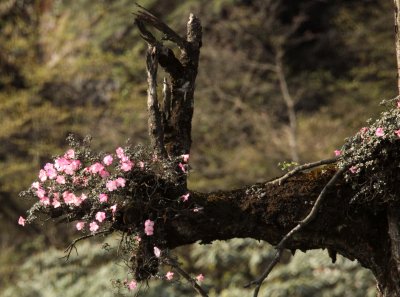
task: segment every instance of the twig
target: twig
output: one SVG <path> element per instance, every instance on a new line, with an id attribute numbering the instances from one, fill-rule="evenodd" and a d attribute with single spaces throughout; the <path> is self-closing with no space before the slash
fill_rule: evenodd
<path id="1" fill-rule="evenodd" d="M 334 158 L 322 160 L 316 162 L 308 163 L 298 166 L 281 177 L 269 182 L 271 184 L 276 184 L 281 185 L 284 181 L 293 176 L 297 173 L 301 171 L 328 164 L 333 164 L 340 158 L 336 157 Z"/>
<path id="2" fill-rule="evenodd" d="M 180 267 L 176 260 L 173 259 L 169 257 L 166 257 L 164 261 L 165 261 L 166 264 L 172 267 L 184 278 L 191 284 L 195 291 L 197 291 L 200 295 L 204 297 L 208 297 L 208 295 L 202 287 L 185 271 Z"/>
<path id="3" fill-rule="evenodd" d="M 111 233 L 111 230 L 106 230 L 104 231 L 100 231 L 98 232 L 85 235 L 74 240 L 72 242 L 64 251 L 64 253 L 67 253 L 67 255 L 61 258 L 66 258 L 65 262 L 66 260 L 67 262 L 69 258 L 73 248 L 74 249 L 77 251 L 75 244 L 78 242 L 85 239 L 96 236 L 96 235 L 105 234 Z"/>
<path id="4" fill-rule="evenodd" d="M 320 193 L 311 210 L 307 216 L 301 221 L 290 231 L 283 237 L 276 247 L 276 252 L 273 260 L 267 267 L 261 276 L 255 280 L 244 286 L 247 288 L 252 285 L 256 285 L 253 297 L 257 297 L 260 288 L 263 282 L 268 276 L 277 263 L 279 262 L 286 243 L 295 233 L 300 231 L 303 227 L 312 221 L 316 216 L 323 200 L 326 196 L 328 189 L 332 187 L 344 171 L 347 170 L 347 167 L 343 167 L 337 171 L 325 186 Z"/>

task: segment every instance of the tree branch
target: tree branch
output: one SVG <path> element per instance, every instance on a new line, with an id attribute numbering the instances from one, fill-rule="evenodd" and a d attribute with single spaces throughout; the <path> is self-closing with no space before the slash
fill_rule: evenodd
<path id="1" fill-rule="evenodd" d="M 177 272 L 191 284 L 195 291 L 199 293 L 199 295 L 203 296 L 204 297 L 208 297 L 208 295 L 206 291 L 190 276 L 187 272 L 183 270 L 177 262 L 173 259 L 169 257 L 166 257 L 164 261 L 167 265 L 169 265 L 174 268 Z"/>
<path id="2" fill-rule="evenodd" d="M 313 168 L 324 165 L 336 163 L 338 159 L 336 156 L 336 158 L 326 159 L 310 163 L 308 163 L 298 166 L 281 177 L 274 180 L 269 183 L 274 184 L 278 184 L 280 185 L 289 178 L 293 176 L 299 172 Z"/>

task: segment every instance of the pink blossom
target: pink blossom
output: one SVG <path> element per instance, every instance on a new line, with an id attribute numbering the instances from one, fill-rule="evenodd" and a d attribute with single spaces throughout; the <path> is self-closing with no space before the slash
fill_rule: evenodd
<path id="1" fill-rule="evenodd" d="M 99 175 L 104 179 L 108 178 L 110 175 L 110 174 L 107 170 L 103 170 L 99 172 Z"/>
<path id="2" fill-rule="evenodd" d="M 59 171 L 64 171 L 66 167 L 66 166 L 70 165 L 71 161 L 67 159 L 64 157 L 60 157 L 62 158 L 57 158 L 55 161 L 55 168 Z"/>
<path id="3" fill-rule="evenodd" d="M 99 228 L 98 224 L 94 221 L 90 223 L 89 226 L 90 228 L 88 229 L 92 232 L 96 232 Z"/>
<path id="4" fill-rule="evenodd" d="M 145 224 L 145 229 L 144 231 L 147 236 L 149 236 L 153 235 L 154 231 L 154 222 L 150 220 L 146 220 L 144 226 Z"/>
<path id="5" fill-rule="evenodd" d="M 46 194 L 45 190 L 41 188 L 40 188 L 36 191 L 36 195 L 39 197 L 37 198 L 43 198 Z"/>
<path id="6" fill-rule="evenodd" d="M 376 136 L 381 137 L 385 135 L 383 128 L 380 127 L 376 129 L 375 134 Z"/>
<path id="7" fill-rule="evenodd" d="M 57 177 L 57 173 L 56 169 L 55 169 L 53 164 L 49 163 L 46 163 L 45 167 L 44 165 L 44 171 L 45 169 L 48 178 L 51 179 L 55 179 Z"/>
<path id="8" fill-rule="evenodd" d="M 157 247 L 155 245 L 154 250 L 154 254 L 158 259 L 161 255 L 161 250 Z"/>
<path id="9" fill-rule="evenodd" d="M 204 275 L 202 274 L 200 274 L 196 276 L 196 280 L 199 282 L 202 282 L 204 279 Z"/>
<path id="10" fill-rule="evenodd" d="M 41 169 L 39 172 L 39 177 L 40 181 L 44 182 L 45 181 L 47 180 L 47 175 L 45 170 Z"/>
<path id="11" fill-rule="evenodd" d="M 20 216 L 18 220 L 18 224 L 22 226 L 25 226 L 26 219 L 21 216 Z"/>
<path id="12" fill-rule="evenodd" d="M 178 165 L 183 172 L 186 173 L 186 169 L 184 164 L 180 163 Z"/>
<path id="13" fill-rule="evenodd" d="M 124 178 L 120 177 L 115 180 L 115 181 L 118 187 L 125 187 L 126 181 Z"/>
<path id="14" fill-rule="evenodd" d="M 108 195 L 103 193 L 102 192 L 99 196 L 99 201 L 103 203 L 108 201 Z"/>
<path id="15" fill-rule="evenodd" d="M 340 156 L 342 152 L 340 151 L 342 150 L 335 150 L 334 152 L 335 156 Z"/>
<path id="16" fill-rule="evenodd" d="M 83 194 L 79 197 L 72 193 L 68 191 L 66 191 L 62 193 L 65 204 L 70 205 L 80 206 L 81 203 L 87 198 L 86 195 Z"/>
<path id="17" fill-rule="evenodd" d="M 113 191 L 117 189 L 117 185 L 116 181 L 111 180 L 107 181 L 106 186 L 106 187 L 109 191 Z"/>
<path id="18" fill-rule="evenodd" d="M 83 201 L 87 199 L 87 195 L 83 193 L 82 193 L 80 197 L 80 200 Z"/>
<path id="19" fill-rule="evenodd" d="M 56 208 L 60 207 L 61 205 L 60 200 L 59 202 L 58 198 L 54 198 L 52 202 L 53 207 Z"/>
<path id="20" fill-rule="evenodd" d="M 398 101 L 397 104 L 397 108 L 400 108 L 400 101 Z"/>
<path id="21" fill-rule="evenodd" d="M 395 130 L 394 132 L 400 139 L 400 128 L 399 130 Z M 399 102 L 400 102 L 400 101 L 399 100 Z"/>
<path id="22" fill-rule="evenodd" d="M 105 170 L 104 166 L 101 163 L 97 162 L 95 163 L 89 167 L 89 172 L 93 174 L 99 173 L 104 170 Z"/>
<path id="23" fill-rule="evenodd" d="M 166 274 L 167 281 L 168 280 L 172 280 L 174 276 L 174 272 L 168 271 Z"/>
<path id="24" fill-rule="evenodd" d="M 127 160 L 121 163 L 121 170 L 125 171 L 126 172 L 131 170 L 133 166 L 133 162 L 129 160 Z"/>
<path id="25" fill-rule="evenodd" d="M 189 154 L 185 154 L 181 155 L 181 156 L 183 160 L 183 162 L 187 163 L 189 160 Z"/>
<path id="26" fill-rule="evenodd" d="M 117 204 L 115 204 L 109 208 L 111 209 L 111 210 L 113 214 L 115 214 L 117 209 Z"/>
<path id="27" fill-rule="evenodd" d="M 33 183 L 32 183 L 31 187 L 38 190 L 40 187 L 40 183 L 39 182 L 35 182 Z"/>
<path id="28" fill-rule="evenodd" d="M 135 280 L 131 280 L 128 285 L 128 289 L 130 290 L 134 290 L 137 286 L 137 282 Z"/>
<path id="29" fill-rule="evenodd" d="M 122 158 L 125 156 L 124 150 L 120 147 L 119 146 L 116 150 L 117 157 L 121 159 Z"/>
<path id="30" fill-rule="evenodd" d="M 45 196 L 41 198 L 40 199 L 40 203 L 46 206 L 50 205 L 51 204 L 50 202 L 50 198 L 46 196 Z"/>
<path id="31" fill-rule="evenodd" d="M 142 161 L 139 162 L 139 167 L 143 170 L 145 166 L 145 163 Z"/>
<path id="32" fill-rule="evenodd" d="M 105 220 L 106 216 L 105 212 L 97 212 L 95 218 L 96 216 L 96 220 L 100 222 L 103 222 Z"/>
<path id="33" fill-rule="evenodd" d="M 81 222 L 83 221 L 79 222 L 76 224 L 76 229 L 79 231 L 83 229 L 85 225 L 85 222 Z"/>
<path id="34" fill-rule="evenodd" d="M 103 158 L 103 163 L 107 166 L 111 165 L 113 161 L 113 157 L 110 155 L 108 155 Z"/>
<path id="35" fill-rule="evenodd" d="M 65 158 L 70 159 L 74 159 L 75 157 L 75 151 L 73 149 L 69 149 L 64 155 Z"/>
<path id="36" fill-rule="evenodd" d="M 179 198 L 181 198 L 183 202 L 185 202 L 189 199 L 190 193 L 188 193 L 183 195 Z"/>
<path id="37" fill-rule="evenodd" d="M 56 179 L 56 182 L 59 184 L 65 184 L 66 182 L 65 177 L 61 175 L 58 175 Z"/>
<path id="38" fill-rule="evenodd" d="M 354 174 L 358 172 L 358 168 L 355 166 L 353 166 L 349 168 L 349 171 Z"/>

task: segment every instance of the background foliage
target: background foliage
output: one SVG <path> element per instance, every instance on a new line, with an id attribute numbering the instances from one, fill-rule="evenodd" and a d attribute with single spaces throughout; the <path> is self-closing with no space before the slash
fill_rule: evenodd
<path id="1" fill-rule="evenodd" d="M 297 117 L 298 153 L 302 162 L 325 158 L 342 145 L 345 137 L 353 134 L 363 126 L 367 118 L 378 114 L 380 100 L 396 95 L 396 72 L 392 24 L 392 2 L 375 0 L 320 1 L 204 0 L 167 1 L 143 0 L 141 4 L 159 16 L 179 32 L 185 32 L 186 18 L 191 11 L 200 16 L 204 27 L 204 38 L 196 90 L 196 104 L 193 126 L 192 172 L 189 181 L 190 188 L 200 190 L 225 189 L 268 179 L 280 174 L 278 162 L 290 159 L 288 116 L 276 72 L 270 70 L 276 65 L 276 52 L 283 52 L 282 65 Z M 133 24 L 134 2 L 125 0 L 77 1 L 49 0 L 1 0 L 0 5 L 0 159 L 0 241 L 2 249 L 0 256 L 0 296 L 106 296 L 118 296 L 109 280 L 118 276 L 124 279 L 124 269 L 111 261 L 112 252 L 107 253 L 96 243 L 84 243 L 69 263 L 63 263 L 61 249 L 74 237 L 73 225 L 63 228 L 44 222 L 44 227 L 19 228 L 15 221 L 31 202 L 18 199 L 18 192 L 28 187 L 41 167 L 55 155 L 66 150 L 66 135 L 72 132 L 81 137 L 92 134 L 94 148 L 100 151 L 110 151 L 130 138 L 132 143 L 147 143 L 146 132 L 144 57 L 145 45 Z M 337 265 L 331 264 L 324 252 L 300 254 L 276 270 L 264 290 L 274 296 L 372 296 L 374 292 L 372 276 L 355 263 L 339 258 Z M 212 296 L 239 296 L 251 294 L 241 286 L 255 276 L 271 255 L 271 249 L 268 245 L 248 240 L 234 240 L 229 242 L 218 242 L 206 247 L 198 245 L 178 249 L 181 259 L 192 273 L 204 273 Z M 171 287 L 156 281 L 146 290 L 148 296 L 183 296 L 194 295 L 183 282 Z"/>

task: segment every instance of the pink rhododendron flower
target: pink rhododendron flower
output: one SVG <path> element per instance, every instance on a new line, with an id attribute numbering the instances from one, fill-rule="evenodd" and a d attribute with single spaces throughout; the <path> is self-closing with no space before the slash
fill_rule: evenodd
<path id="1" fill-rule="evenodd" d="M 166 274 L 167 281 L 168 280 L 172 280 L 174 276 L 174 272 L 168 271 Z"/>
<path id="2" fill-rule="evenodd" d="M 62 158 L 57 158 L 55 161 L 55 168 L 59 171 L 64 171 L 66 167 L 70 165 L 71 161 L 65 158 L 66 157 L 60 157 Z"/>
<path id="3" fill-rule="evenodd" d="M 101 163 L 97 162 L 95 163 L 89 167 L 89 172 L 93 174 L 99 173 L 104 170 L 105 170 L 104 166 Z"/>
<path id="4" fill-rule="evenodd" d="M 186 173 L 186 169 L 184 165 L 185 164 L 179 163 L 178 165 L 183 172 Z"/>
<path id="5" fill-rule="evenodd" d="M 121 163 L 121 170 L 125 171 L 126 172 L 131 170 L 133 166 L 133 162 L 129 160 L 127 160 Z"/>
<path id="6" fill-rule="evenodd" d="M 335 150 L 334 152 L 335 156 L 340 156 L 341 154 L 341 150 Z"/>
<path id="7" fill-rule="evenodd" d="M 107 170 L 103 170 L 99 172 L 99 175 L 104 179 L 108 178 L 110 175 L 110 174 Z"/>
<path id="8" fill-rule="evenodd" d="M 110 155 L 108 155 L 103 158 L 103 163 L 107 166 L 111 165 L 113 161 L 113 157 Z"/>
<path id="9" fill-rule="evenodd" d="M 200 274 L 196 276 L 196 280 L 199 282 L 201 282 L 205 279 L 204 278 L 203 274 Z"/>
<path id="10" fill-rule="evenodd" d="M 150 220 L 146 220 L 144 226 L 145 224 L 145 229 L 144 231 L 147 236 L 149 236 L 153 235 L 154 231 L 154 222 Z"/>
<path id="11" fill-rule="evenodd" d="M 113 191 L 117 189 L 117 185 L 116 181 L 111 180 L 107 181 L 106 186 L 106 187 L 109 191 Z"/>
<path id="12" fill-rule="evenodd" d="M 78 222 L 76 225 L 76 229 L 79 231 L 83 229 L 85 225 L 85 222 Z"/>
<path id="13" fill-rule="evenodd" d="M 59 184 L 65 184 L 66 182 L 65 177 L 61 175 L 58 175 L 56 179 L 56 182 Z"/>
<path id="14" fill-rule="evenodd" d="M 62 194 L 65 204 L 70 205 L 80 206 L 80 204 L 88 197 L 84 194 L 83 194 L 79 197 L 72 193 L 68 191 L 66 191 Z"/>
<path id="15" fill-rule="evenodd" d="M 105 212 L 97 212 L 95 218 L 96 216 L 96 220 L 100 222 L 103 222 L 105 220 L 106 216 Z"/>
<path id="16" fill-rule="evenodd" d="M 145 166 L 145 163 L 142 161 L 139 162 L 139 167 L 143 170 Z"/>
<path id="17" fill-rule="evenodd" d="M 189 159 L 189 154 L 185 154 L 181 155 L 181 156 L 183 160 L 183 162 L 187 163 Z"/>
<path id="18" fill-rule="evenodd" d="M 398 130 L 396 130 L 394 131 L 396 135 L 400 138 L 400 129 Z"/>
<path id="19" fill-rule="evenodd" d="M 188 193 L 183 195 L 179 198 L 181 198 L 183 202 L 185 202 L 189 199 L 190 193 Z"/>
<path id="20" fill-rule="evenodd" d="M 118 187 L 125 187 L 126 181 L 124 178 L 120 177 L 115 180 L 115 181 Z"/>
<path id="21" fill-rule="evenodd" d="M 115 204 L 109 208 L 111 209 L 111 210 L 114 215 L 117 209 L 117 204 Z"/>
<path id="22" fill-rule="evenodd" d="M 51 204 L 50 202 L 50 198 L 46 196 L 45 196 L 41 198 L 40 199 L 40 203 L 46 206 L 50 205 Z"/>
<path id="23" fill-rule="evenodd" d="M 358 172 L 358 168 L 355 166 L 353 166 L 349 168 L 349 171 L 354 174 Z"/>
<path id="24" fill-rule="evenodd" d="M 94 221 L 95 222 L 91 222 L 89 225 L 89 230 L 92 232 L 96 232 L 99 228 L 98 224 Z"/>
<path id="25" fill-rule="evenodd" d="M 375 134 L 376 136 L 381 137 L 385 135 L 384 132 L 383 128 L 380 128 L 380 127 L 376 129 Z"/>
<path id="26" fill-rule="evenodd" d="M 117 157 L 121 159 L 122 158 L 125 156 L 124 150 L 120 147 L 119 146 L 116 150 Z"/>
<path id="27" fill-rule="evenodd" d="M 56 208 L 60 207 L 61 205 L 60 200 L 59 202 L 58 198 L 54 198 L 52 202 L 53 207 Z"/>
<path id="28" fill-rule="evenodd" d="M 40 181 L 44 182 L 45 181 L 47 180 L 47 175 L 45 170 L 41 169 L 39 172 L 39 177 Z"/>
<path id="29" fill-rule="evenodd" d="M 36 195 L 39 197 L 37 198 L 43 198 L 46 194 L 45 190 L 41 188 L 40 188 L 36 191 Z"/>
<path id="30" fill-rule="evenodd" d="M 49 163 L 46 163 L 45 167 L 44 165 L 44 171 L 45 169 L 48 178 L 51 179 L 55 179 L 57 177 L 57 173 L 56 169 L 55 169 L 53 164 Z"/>
<path id="31" fill-rule="evenodd" d="M 64 155 L 65 158 L 70 159 L 74 159 L 75 157 L 75 151 L 73 149 L 69 149 Z"/>
<path id="32" fill-rule="evenodd" d="M 129 282 L 128 287 L 129 290 L 134 290 L 137 286 L 137 282 L 134 280 L 133 280 Z"/>
<path id="33" fill-rule="evenodd" d="M 31 187 L 38 190 L 40 187 L 40 183 L 39 182 L 35 182 L 33 183 L 32 183 Z"/>
<path id="34" fill-rule="evenodd" d="M 161 250 L 157 247 L 155 245 L 154 250 L 154 254 L 158 259 L 161 255 Z"/>
<path id="35" fill-rule="evenodd" d="M 18 224 L 22 226 L 25 226 L 26 219 L 21 216 L 20 216 L 18 220 Z"/>
<path id="36" fill-rule="evenodd" d="M 108 196 L 107 194 L 101 193 L 99 196 L 99 201 L 103 203 L 103 202 L 107 202 L 108 200 Z"/>

